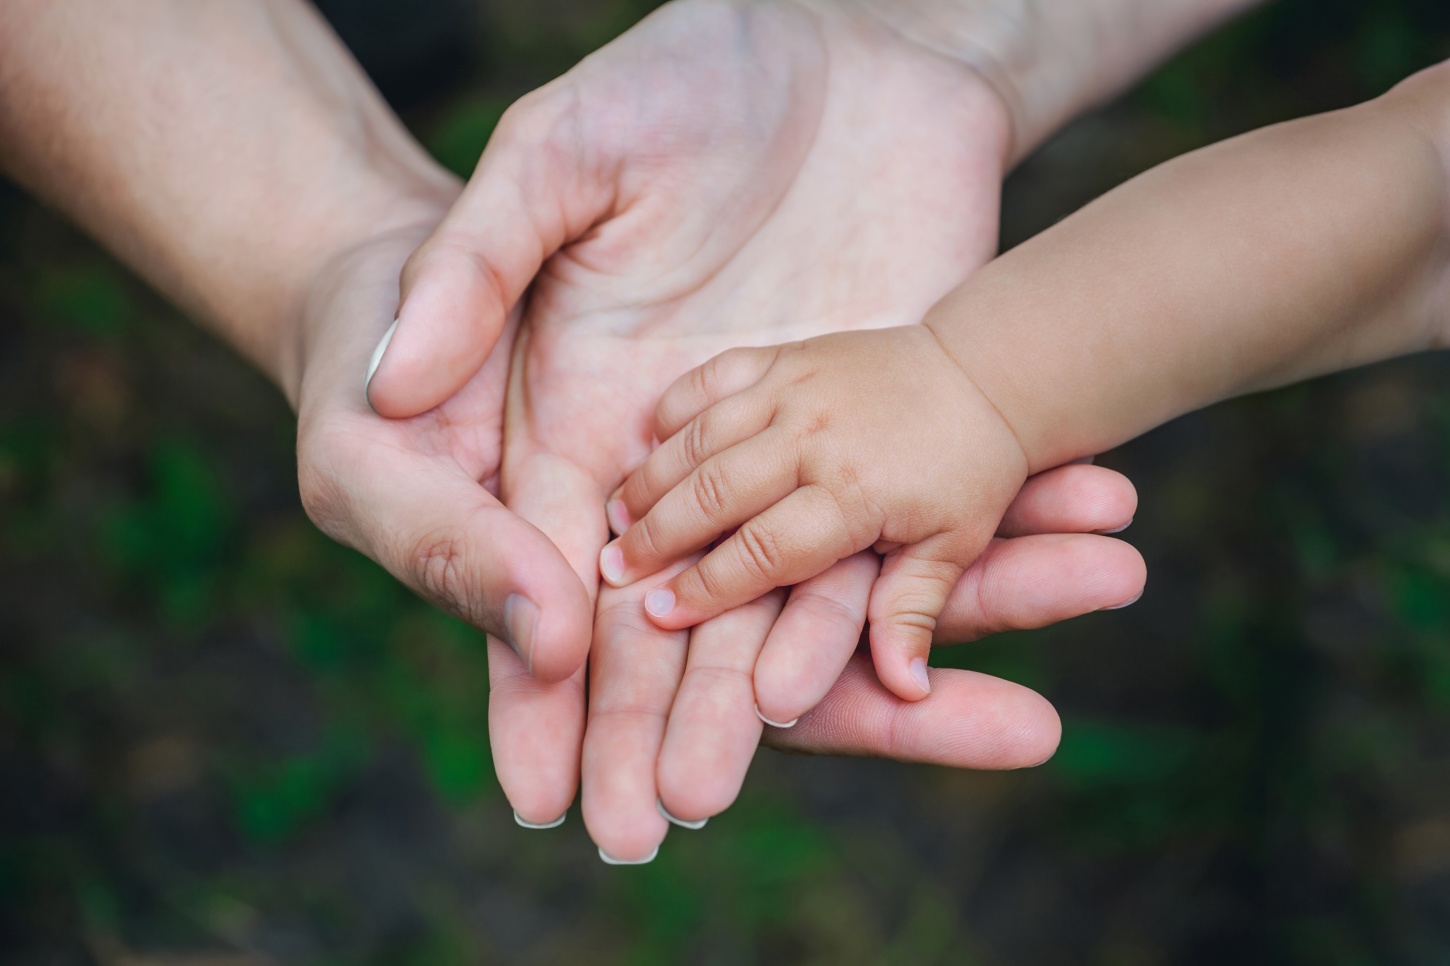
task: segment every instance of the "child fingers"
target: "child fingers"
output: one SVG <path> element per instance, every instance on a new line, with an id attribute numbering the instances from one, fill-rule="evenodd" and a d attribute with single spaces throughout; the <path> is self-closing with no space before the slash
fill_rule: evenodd
<path id="1" fill-rule="evenodd" d="M 744 522 L 730 537 L 698 563 L 644 598 L 647 613 L 659 627 L 672 628 L 692 626 L 779 587 L 792 585 L 821 573 L 834 563 L 864 548 L 854 545 L 836 498 L 820 486 L 808 486 L 796 490 L 762 513 Z"/>
<path id="2" fill-rule="evenodd" d="M 656 407 L 656 438 L 663 440 L 675 435 L 688 423 L 708 408 L 756 383 L 769 369 L 777 354 L 775 348 L 737 348 L 723 352 L 680 377 L 665 390 Z"/>
<path id="3" fill-rule="evenodd" d="M 855 652 L 863 630 L 870 591 L 881 567 L 877 553 L 866 551 L 841 560 L 826 571 L 793 587 L 783 612 L 770 630 L 754 668 L 754 692 L 757 709 L 763 720 L 787 727 L 822 701 Z"/>
<path id="4" fill-rule="evenodd" d="M 654 573 L 675 560 L 704 546 L 789 494 L 797 484 L 796 462 L 793 451 L 780 443 L 779 434 L 767 431 L 706 461 L 678 486 L 666 493 L 652 509 L 602 550 L 600 557 L 600 575 L 613 586 L 622 586 Z"/>
<path id="5" fill-rule="evenodd" d="M 678 432 L 664 439 L 639 468 L 628 477 L 611 503 L 619 502 L 628 520 L 639 520 L 662 498 L 712 457 L 763 432 L 771 424 L 772 412 L 761 399 L 746 394 L 730 398 L 702 413 Z M 611 506 L 611 516 L 619 516 L 619 506 Z"/>
<path id="6" fill-rule="evenodd" d="M 965 568 L 956 561 L 968 555 L 960 553 L 959 541 L 943 534 L 888 555 L 883 564 L 882 574 L 873 588 L 868 609 L 870 624 L 869 638 L 874 665 L 883 684 L 902 699 L 913 701 L 923 698 L 930 692 L 927 661 L 937 620 Z"/>

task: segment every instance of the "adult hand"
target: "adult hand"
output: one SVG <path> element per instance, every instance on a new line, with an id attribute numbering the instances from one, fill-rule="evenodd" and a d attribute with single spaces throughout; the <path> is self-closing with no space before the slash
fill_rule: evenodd
<path id="1" fill-rule="evenodd" d="M 597 554 L 608 536 L 604 498 L 650 450 L 650 414 L 660 391 L 678 374 L 730 345 L 776 342 L 834 330 L 910 323 L 995 249 L 998 187 L 1010 141 L 1006 111 L 995 90 L 964 64 L 909 43 L 871 17 L 792 4 L 742 5 L 687 0 L 664 10 L 508 112 L 464 197 L 406 271 L 400 321 L 370 384 L 373 407 L 392 417 L 426 411 L 470 379 L 534 279 L 514 351 L 501 490 L 507 505 L 552 537 L 587 588 L 598 589 Z M 608 854 L 628 861 L 648 855 L 665 832 L 656 797 L 682 818 L 700 819 L 729 804 L 760 732 L 750 704 L 750 672 L 782 603 L 770 597 L 694 631 L 691 685 L 674 697 L 684 671 L 684 636 L 654 631 L 632 603 L 638 585 L 600 598 L 583 768 L 585 822 Z M 973 744 L 880 728 L 896 703 L 854 674 L 832 692 L 836 707 L 852 706 L 853 721 L 823 707 L 800 732 L 816 746 L 997 767 L 1035 764 L 1055 746 L 1058 722 L 1047 703 L 1014 685 L 941 673 L 925 715 L 967 711 L 967 730 L 998 726 L 997 740 Z M 1035 625 L 1126 601 L 1142 586 L 1141 560 L 1122 544 L 1082 533 L 1007 541 L 963 581 L 957 630 Z M 523 820 L 543 824 L 559 816 L 574 796 L 584 704 L 582 675 L 554 685 L 538 681 L 521 658 L 497 645 L 492 648 L 491 732 L 500 781 Z M 778 625 L 779 655 L 814 644 L 816 659 L 780 671 L 782 700 L 764 712 L 792 718 L 828 690 L 855 647 L 875 562 L 864 558 L 846 562 L 795 592 Z M 1048 531 L 1112 529 L 1132 515 L 1132 490 L 1120 477 L 1080 467 L 1074 474 L 1043 478 L 1033 500 L 1058 507 Z M 728 749 L 681 742 L 655 766 L 666 726 L 701 733 L 715 708 L 730 727 Z M 718 775 L 712 794 L 690 798 L 673 773 Z M 459 574 L 484 562 L 464 556 Z"/>

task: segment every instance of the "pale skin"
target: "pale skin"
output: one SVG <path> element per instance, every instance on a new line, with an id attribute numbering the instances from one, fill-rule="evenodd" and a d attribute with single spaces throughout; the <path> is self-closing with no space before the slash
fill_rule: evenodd
<path id="1" fill-rule="evenodd" d="M 589 830 L 616 858 L 643 857 L 664 837 L 657 797 L 690 815 L 689 791 L 706 786 L 701 818 L 733 799 L 761 728 L 748 704 L 722 703 L 738 727 L 726 749 L 697 753 L 688 728 L 664 735 L 673 709 L 707 708 L 721 692 L 684 668 L 684 637 L 643 623 L 637 597 L 650 585 L 595 591 L 594 558 L 606 535 L 601 501 L 646 447 L 655 396 L 685 369 L 734 344 L 804 336 L 837 328 L 838 280 L 816 275 L 827 261 L 790 231 L 747 235 L 718 256 L 742 275 L 738 307 L 792 296 L 745 335 L 718 330 L 738 320 L 664 312 L 652 302 L 660 265 L 647 258 L 617 276 L 611 297 L 646 310 L 631 314 L 576 302 L 578 332 L 531 304 L 529 339 L 495 310 L 496 343 L 473 338 L 479 290 L 462 285 L 454 303 L 424 316 L 467 337 L 460 350 L 407 316 L 373 382 L 373 404 L 395 416 L 418 405 L 417 418 L 382 420 L 364 402 L 361 377 L 397 310 L 399 269 L 424 235 L 437 229 L 403 274 L 414 296 L 427 277 L 458 280 L 442 251 L 478 255 L 498 219 L 478 217 L 478 199 L 522 197 L 508 224 L 523 231 L 482 265 L 521 288 L 553 247 L 583 241 L 598 215 L 577 185 L 615 192 L 640 159 L 674 176 L 649 179 L 639 207 L 751 205 L 750 192 L 787 183 L 803 170 L 799 145 L 771 140 L 737 162 L 735 193 L 711 200 L 720 171 L 700 171 L 696 155 L 637 149 L 628 137 L 656 129 L 648 113 L 580 131 L 539 95 L 510 113 L 463 202 L 444 220 L 460 188 L 416 147 L 315 13 L 289 0 L 238 2 L 12 0 L 0 14 L 0 161 L 9 175 L 74 218 L 273 379 L 298 411 L 300 487 L 309 512 L 328 533 L 372 556 L 410 586 L 491 633 L 491 736 L 504 790 L 522 818 L 548 823 L 573 799 L 583 766 Z M 917 116 L 923 129 L 943 122 L 919 95 L 960 78 L 962 104 L 950 112 L 963 164 L 927 212 L 911 206 L 874 236 L 850 239 L 856 259 L 900 258 L 910 277 L 889 292 L 873 325 L 908 319 L 898 306 L 926 307 L 964 271 L 990 255 L 1001 166 L 1075 110 L 1100 99 L 1236 4 L 1103 2 L 1095 11 L 1133 7 L 1162 18 L 1155 40 L 1086 73 L 1042 73 L 1062 59 L 998 28 L 972 4 L 942 6 L 989 55 L 974 71 L 912 46 L 861 49 L 857 71 L 833 71 L 824 100 L 847 104 L 886 57 L 908 81 L 873 108 L 883 124 Z M 1125 544 L 1097 535 L 1132 518 L 1133 489 L 1118 475 L 1079 465 L 1041 474 L 1025 485 L 991 548 L 961 580 L 938 628 L 944 641 L 1046 623 L 1129 601 L 1143 586 L 1142 560 Z M 968 767 L 1024 767 L 1051 755 L 1059 730 L 1051 705 L 1021 687 L 969 672 L 933 671 L 934 700 L 904 706 L 853 660 L 812 715 L 768 739 L 801 750 L 880 755 Z M 848 655 L 876 566 L 863 555 L 796 589 L 776 622 L 777 595 L 693 631 L 696 641 L 748 639 L 741 667 L 779 627 Z M 789 85 L 783 106 L 719 81 L 774 77 L 751 58 L 679 60 L 651 33 L 631 49 L 591 59 L 598 73 L 572 75 L 617 85 L 652 58 L 716 100 L 685 117 L 708 132 L 742 111 L 718 92 L 728 88 L 785 117 L 812 88 Z M 879 223 L 847 166 L 791 217 L 806 230 L 844 207 L 861 225 Z M 848 123 L 832 143 L 810 147 L 827 171 L 836 155 L 871 169 L 892 157 L 890 133 L 875 141 Z M 668 255 L 681 227 L 645 221 L 618 245 Z M 605 373 L 621 387 L 607 412 L 568 390 Z M 564 480 L 557 503 L 542 500 L 543 486 L 499 496 L 513 465 L 522 479 Z M 551 259 L 561 298 L 599 280 Z M 596 651 L 588 739 L 580 666 L 593 638 Z M 575 423 L 600 429 L 556 438 L 546 427 L 568 423 L 572 403 Z M 651 326 L 685 348 L 654 352 Z M 432 354 L 438 378 L 408 379 Z M 554 400 L 537 415 L 508 399 Z M 779 277 L 792 256 L 801 260 L 790 288 Z M 675 702 L 682 678 L 703 700 Z M 548 218 L 563 211 L 574 219 L 553 233 Z M 525 193 L 518 171 L 538 176 Z M 781 165 L 780 178 L 751 176 Z"/>
<path id="2" fill-rule="evenodd" d="M 445 397 L 487 347 L 507 308 L 543 262 L 525 318 L 530 354 L 547 349 L 550 366 L 514 365 L 509 442 L 523 458 L 504 463 L 504 499 L 560 543 L 587 587 L 598 587 L 597 554 L 608 534 L 603 499 L 650 450 L 652 406 L 671 377 L 710 351 L 710 341 L 769 341 L 769 333 L 905 323 L 993 251 L 998 187 L 1004 167 L 1074 110 L 1108 96 L 1175 45 L 1243 3 L 1028 5 L 1043 38 L 1078 44 L 1092 21 L 1140 17 L 1133 41 L 1104 29 L 1103 62 L 1060 56 L 999 32 L 1009 4 L 830 5 L 686 3 L 673 6 L 514 109 L 485 155 L 461 204 L 409 265 L 400 320 L 371 381 L 371 401 L 388 416 L 418 411 Z M 787 600 L 772 594 L 690 634 L 664 632 L 645 621 L 638 603 L 649 582 L 599 591 L 585 745 L 557 725 L 586 716 L 578 682 L 542 687 L 510 651 L 494 646 L 495 761 L 509 797 L 530 821 L 548 822 L 569 803 L 575 787 L 540 762 L 569 761 L 582 767 L 584 820 L 606 853 L 626 861 L 651 856 L 668 827 L 655 802 L 677 818 L 697 822 L 729 806 L 739 788 L 765 718 L 788 723 L 830 690 L 829 701 L 868 693 L 862 663 L 852 661 L 877 563 L 865 553 L 795 587 Z M 938 636 L 944 643 L 1043 622 L 1035 607 L 1008 614 L 998 604 L 1018 595 L 1055 608 L 1062 598 L 1118 607 L 1141 591 L 1141 561 L 1122 545 L 1089 533 L 1043 532 L 1074 506 L 1072 529 L 1114 531 L 1131 517 L 1131 501 L 1095 468 L 1078 466 L 1038 478 L 1023 492 L 1025 512 L 963 580 Z M 1001 744 L 984 740 L 977 716 L 987 712 L 1007 730 L 1025 723 L 1036 699 L 991 682 L 992 697 L 950 712 L 941 698 L 983 678 L 934 673 L 933 726 L 966 729 L 930 751 L 976 745 L 986 760 L 1006 765 Z M 928 13 L 978 55 L 992 36 L 992 56 L 969 61 L 906 40 Z M 645 350 L 673 357 L 653 367 L 659 381 L 639 380 L 641 341 L 625 331 L 671 336 Z M 772 738 L 782 744 L 844 720 L 825 708 Z M 862 719 L 911 735 L 902 705 L 884 702 Z M 1027 726 L 1035 751 L 1017 764 L 1041 761 L 1046 718 Z M 1055 503 L 1044 496 L 1078 488 L 1076 497 Z"/>
<path id="3" fill-rule="evenodd" d="M 660 627 L 687 627 L 766 589 L 799 581 L 868 546 L 885 553 L 883 570 L 870 595 L 870 639 L 876 672 L 891 691 L 909 700 L 930 691 L 924 673 L 933 627 L 957 577 L 979 554 L 1023 480 L 1046 467 L 1123 442 L 1170 418 L 1228 397 L 1446 344 L 1450 310 L 1450 63 L 1420 73 L 1381 98 L 1351 109 L 1275 126 L 1187 155 L 1135 179 L 984 269 L 927 313 L 922 327 L 826 336 L 791 345 L 731 351 L 681 378 L 661 397 L 655 431 L 664 442 L 618 492 L 616 518 L 633 525 L 601 554 L 606 578 L 624 585 L 738 527 L 720 546 L 646 595 L 645 608 Z"/>

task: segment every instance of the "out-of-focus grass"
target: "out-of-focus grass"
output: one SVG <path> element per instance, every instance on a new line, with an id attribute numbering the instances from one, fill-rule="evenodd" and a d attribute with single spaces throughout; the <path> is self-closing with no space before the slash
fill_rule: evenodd
<path id="1" fill-rule="evenodd" d="M 518 830 L 493 780 L 487 742 L 487 676 L 482 636 L 418 602 L 377 567 L 317 534 L 296 505 L 290 416 L 272 391 L 54 218 L 0 192 L 0 958 L 16 962 L 125 962 L 125 950 L 200 963 L 209 950 L 300 963 L 1156 963 L 1442 963 L 1450 953 L 1450 711 L 1450 406 L 1444 362 L 1420 359 L 1242 401 L 1176 423 L 1106 458 L 1137 481 L 1144 504 L 1130 536 L 1150 558 L 1149 594 L 1134 608 L 940 654 L 940 661 L 998 673 L 1045 691 L 1064 711 L 1065 741 L 1055 761 L 1031 773 L 976 775 L 899 765 L 761 756 L 739 804 L 698 833 L 674 832 L 654 866 L 603 868 L 574 815 L 555 833 Z M 1123 104 L 1082 122 L 1026 165 L 1007 190 L 1005 238 L 1016 241 L 1148 164 L 1249 127 L 1374 96 L 1413 68 L 1450 54 L 1450 10 L 1429 0 L 1388 5 L 1300 0 L 1273 6 L 1166 66 Z M 451 169 L 466 175 L 509 100 L 625 27 L 644 5 L 556 3 L 491 11 L 480 58 L 446 96 L 419 100 L 409 114 L 423 139 Z"/>

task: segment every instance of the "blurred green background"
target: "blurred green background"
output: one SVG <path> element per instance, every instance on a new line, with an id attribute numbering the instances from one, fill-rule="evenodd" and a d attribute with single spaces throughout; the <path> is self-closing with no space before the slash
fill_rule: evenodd
<path id="1" fill-rule="evenodd" d="M 1065 743 L 1051 764 L 1027 773 L 977 774 L 880 762 L 759 756 L 740 803 L 700 832 L 675 831 L 653 866 L 603 867 L 576 817 L 554 833 L 518 830 L 492 776 L 486 734 L 486 674 L 482 636 L 430 610 L 369 562 L 330 543 L 308 524 L 296 500 L 291 417 L 276 393 L 54 216 L 0 185 L 0 960 L 11 963 L 203 966 L 258 963 L 983 964 L 1450 964 L 1450 360 L 1424 357 L 1233 403 L 1180 421 L 1103 459 L 1137 481 L 1143 506 L 1128 536 L 1149 558 L 1149 592 L 1135 607 L 961 648 L 938 660 L 998 673 L 1041 689 L 1064 713 Z M 1178 58 L 1122 102 L 1077 123 L 1024 165 L 1007 186 L 1004 239 L 1020 241 L 1126 177 L 1172 155 L 1255 126 L 1364 99 L 1450 52 L 1450 7 L 1441 0 L 1389 3 L 1301 0 L 1273 5 Z M 553 0 L 529 4 L 332 0 L 322 6 L 423 140 L 451 167 L 467 172 L 505 105 L 632 24 L 650 5 L 639 0 Z"/>

